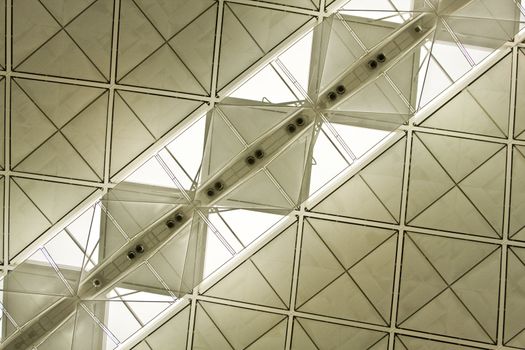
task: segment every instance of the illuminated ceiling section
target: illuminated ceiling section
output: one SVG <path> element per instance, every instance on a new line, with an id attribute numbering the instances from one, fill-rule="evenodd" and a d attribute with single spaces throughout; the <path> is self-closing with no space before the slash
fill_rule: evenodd
<path id="1" fill-rule="evenodd" d="M 223 95 L 222 91 L 262 62 L 265 56 L 285 45 L 289 38 L 313 24 L 313 18 L 320 13 L 314 9 L 281 11 L 279 6 L 257 3 L 262 6 L 204 0 L 192 1 L 191 5 L 183 1 L 121 1 L 103 0 L 78 2 L 23 0 L 12 3 L 12 11 L 3 11 L 11 6 L 2 1 L 0 7 L 9 30 L 5 44 L 7 61 L 0 64 L 6 68 L 1 74 L 10 78 L 2 82 L 2 106 L 9 118 L 2 146 L 7 155 L 4 168 L 10 171 L 5 182 L 6 233 L 0 252 L 6 264 L 14 259 L 21 262 L 32 250 L 19 254 L 34 241 L 43 242 L 43 232 L 52 233 L 72 219 L 69 212 L 80 204 L 92 203 L 103 194 L 113 181 L 118 181 L 145 160 L 144 154 L 164 144 L 212 103 Z M 34 214 L 34 223 L 23 222 L 26 211 Z M 53 193 L 54 197 L 39 198 L 39 193 Z M 259 27 L 251 26 L 254 16 L 258 18 Z"/>
<path id="2" fill-rule="evenodd" d="M 523 128 L 521 102 L 512 107 L 523 80 L 520 62 L 525 56 L 516 46 L 495 52 L 520 31 L 524 8 L 512 1 L 375 1 L 352 0 L 245 81 L 238 76 L 311 22 L 318 8 L 308 1 L 290 8 L 277 1 L 257 7 L 240 2 L 170 3 L 172 7 L 153 1 L 121 1 L 116 13 L 105 0 L 71 7 L 25 0 L 13 7 L 13 60 L 7 66 L 11 112 L 7 192 L 9 235 L 4 250 L 18 262 L 2 281 L 2 348 L 161 349 L 167 344 L 199 349 L 344 348 L 350 343 L 364 349 L 450 348 L 448 342 L 492 350 L 497 345 L 522 346 L 520 271 L 522 185 L 508 176 L 519 171 Z M 98 196 L 104 190 L 103 198 L 39 249 L 23 249 L 85 198 Z M 437 109 L 431 102 L 481 62 L 483 74 Z M 154 144 L 157 152 L 122 183 L 108 187 L 109 179 L 119 179 L 143 159 L 142 153 Z M 20 19 L 35 7 L 38 25 Z M 118 29 L 103 25 L 114 18 L 121 18 Z M 85 25 L 92 25 L 97 40 L 87 36 Z M 514 309 L 506 314 L 497 311 L 505 302 Z M 220 101 L 215 97 L 222 90 L 233 93 Z M 101 40 L 118 31 L 118 42 Z M 436 111 L 424 120 L 418 111 Z M 508 83 L 517 75 L 518 87 Z"/>
<path id="3" fill-rule="evenodd" d="M 126 342 L 126 347 L 142 350 L 161 349 L 167 342 L 182 347 L 211 349 L 266 348 L 285 349 L 385 349 L 406 350 L 429 349 L 522 349 L 525 345 L 523 274 L 524 270 L 523 203 L 525 188 L 521 174 L 525 165 L 521 125 L 524 117 L 519 106 L 514 112 L 513 102 L 525 84 L 520 66 L 525 64 L 524 48 L 514 47 L 502 51 L 495 63 L 485 66 L 479 78 L 471 78 L 465 87 L 456 89 L 430 117 L 414 118 L 414 123 L 395 133 L 375 152 L 305 204 L 284 222 L 281 230 L 274 230 L 265 235 L 242 256 L 197 287 L 197 291 L 180 301 L 146 331 Z M 492 104 L 479 96 L 493 97 L 499 108 L 482 108 Z M 443 118 L 446 111 L 458 116 L 454 124 Z M 512 77 L 518 77 L 517 85 L 511 85 Z M 464 129 L 475 123 L 480 129 Z M 458 106 L 465 99 L 472 103 Z"/>

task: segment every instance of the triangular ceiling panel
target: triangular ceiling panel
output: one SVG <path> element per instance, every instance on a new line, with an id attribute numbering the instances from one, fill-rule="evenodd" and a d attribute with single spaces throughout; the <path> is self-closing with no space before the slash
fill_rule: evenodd
<path id="1" fill-rule="evenodd" d="M 308 185 L 306 175 L 309 171 L 310 151 L 315 144 L 310 133 L 306 133 L 305 135 L 297 139 L 282 153 L 275 158 L 267 167 L 268 170 L 271 175 L 294 204 L 299 205 L 304 201 L 308 191 Z M 294 174 L 293 177 L 289 175 Z"/>
<path id="2" fill-rule="evenodd" d="M 218 348 L 221 349 L 234 349 L 233 347 L 221 332 L 217 325 L 213 321 L 205 310 L 203 306 L 199 304 L 197 308 L 195 319 L 195 326 L 192 347 L 199 349 L 206 349 L 210 350 Z"/>
<path id="3" fill-rule="evenodd" d="M 328 197 L 312 208 L 312 211 L 389 222 L 394 222 L 398 221 L 401 198 L 401 188 L 403 180 L 403 171 L 405 148 L 405 139 L 403 138 L 369 164 L 362 170 L 341 186 Z M 390 169 L 386 173 L 384 169 Z"/>
<path id="4" fill-rule="evenodd" d="M 17 81 L 12 128 L 12 132 L 16 135 L 27 132 L 28 142 L 23 144 L 13 143 L 12 163 L 17 170 L 43 174 L 100 181 L 103 176 L 105 135 L 107 108 L 107 94 L 101 89 L 95 89 L 63 84 L 55 84 L 38 81 L 21 79 Z"/>
<path id="5" fill-rule="evenodd" d="M 230 192 L 222 199 L 216 203 L 216 207 L 227 208 L 240 208 L 256 210 L 259 209 L 275 209 L 280 210 L 294 208 L 294 203 L 290 202 L 288 198 L 281 191 L 272 180 L 267 173 L 263 171 L 259 171 Z"/>
<path id="6" fill-rule="evenodd" d="M 450 284 L 458 279 L 466 272 L 470 270 L 486 257 L 494 251 L 495 247 L 489 244 L 475 243 L 458 239 L 446 239 L 429 235 L 411 233 L 410 238 L 420 251 L 436 269 L 446 282 Z"/>
<path id="7" fill-rule="evenodd" d="M 316 29 L 321 37 L 319 45 L 323 45 L 322 50 L 315 52 L 315 40 L 313 44 L 312 55 L 316 61 L 314 67 L 317 71 L 317 74 L 310 76 L 310 86 L 315 86 L 315 93 L 318 93 L 325 88 L 351 65 L 357 61 L 365 52 L 363 48 L 345 25 L 345 22 L 331 18 L 327 21 L 325 21 Z"/>
<path id="8" fill-rule="evenodd" d="M 140 350 L 145 349 L 162 350 L 166 343 L 183 348 L 186 346 L 188 329 L 188 323 L 190 314 L 190 310 L 187 306 L 175 316 L 165 323 L 160 326 L 134 349 Z"/>
<path id="9" fill-rule="evenodd" d="M 198 101 L 173 98 L 158 95 L 133 93 L 134 92 L 119 91 L 118 94 L 151 133 L 158 139 L 171 129 L 199 107 L 202 103 Z"/>
<path id="10" fill-rule="evenodd" d="M 292 253 L 295 247 L 295 225 L 286 230 L 230 273 L 223 279 L 208 290 L 204 294 L 226 299 L 232 299 L 256 304 L 272 306 L 278 308 L 288 307 L 289 303 L 290 295 L 293 261 L 294 257 Z"/>
<path id="11" fill-rule="evenodd" d="M 503 106 L 510 106 L 510 85 L 509 78 L 511 70 L 511 56 L 509 55 L 499 62 L 477 80 L 456 96 L 422 124 L 428 127 L 442 129 L 466 132 L 498 137 L 505 137 L 508 132 L 509 109 L 501 108 Z"/>
<path id="12" fill-rule="evenodd" d="M 498 276 L 500 268 L 499 263 L 501 258 L 499 253 L 494 253 L 478 265 L 467 275 L 455 284 L 452 288 L 459 298 L 464 302 L 466 307 L 470 310 L 473 316 L 481 325 L 485 331 L 489 335 L 491 339 L 495 340 L 497 331 L 497 318 L 498 300 L 494 297 L 499 294 L 498 287 L 497 283 L 491 283 L 488 287 L 485 279 L 487 275 Z"/>
<path id="13" fill-rule="evenodd" d="M 215 19 L 216 8 L 211 1 L 198 1 L 191 7 L 184 3 L 179 1 L 163 4 L 158 4 L 149 1 L 140 3 L 132 2 L 125 2 L 122 9 L 125 15 L 121 25 L 121 44 L 119 48 L 119 63 L 120 69 L 118 75 L 119 82 L 126 84 L 151 87 L 161 89 L 207 95 L 210 89 L 211 65 L 213 54 Z M 193 36 L 194 40 L 199 35 L 198 46 L 188 39 Z"/>
<path id="14" fill-rule="evenodd" d="M 187 67 L 194 75 L 202 87 L 209 93 L 211 89 L 212 69 L 213 57 L 215 42 L 215 25 L 217 14 L 217 6 L 211 6 L 210 8 L 174 36 L 170 43 Z"/>
<path id="15" fill-rule="evenodd" d="M 306 302 L 298 301 L 299 310 L 336 317 L 361 320 L 366 322 L 379 323 L 385 323 L 389 313 L 390 293 L 384 293 L 393 287 L 390 277 L 392 272 L 395 248 L 395 242 L 391 231 L 368 228 L 351 225 L 337 224 L 328 221 L 314 220 L 309 220 L 308 223 L 312 228 L 303 239 L 315 239 L 320 247 L 324 247 L 334 260 L 328 259 L 326 264 L 319 260 L 317 269 L 324 268 L 328 270 L 333 263 L 341 267 L 341 272 L 332 279 L 316 286 L 311 284 L 312 260 L 315 250 L 306 245 L 303 249 L 303 256 L 306 260 L 302 261 L 299 268 L 305 271 L 299 275 L 299 286 L 303 288 L 300 281 L 307 282 L 311 286 L 308 294 L 319 293 L 309 297 Z M 342 301 L 348 298 L 352 298 L 352 307 L 344 308 Z M 356 246 L 352 247 L 352 236 L 356 237 Z M 371 311 L 373 317 L 369 316 L 364 320 Z"/>
<path id="16" fill-rule="evenodd" d="M 447 290 L 438 296 L 430 303 L 426 305 L 417 313 L 404 323 L 403 326 L 412 329 L 424 329 L 428 332 L 433 333 L 444 333 L 453 336 L 487 342 L 491 342 L 491 339 L 477 321 L 471 314 L 458 297 L 451 290 Z"/>
<path id="17" fill-rule="evenodd" d="M 419 248 L 410 237 L 405 237 L 403 260 L 403 275 L 400 282 L 400 291 L 399 304 L 397 314 L 397 321 L 399 325 L 416 312 L 422 306 L 445 289 L 448 285 L 421 252 Z"/>
<path id="18" fill-rule="evenodd" d="M 459 182 L 489 159 L 502 148 L 500 144 L 479 141 L 462 138 L 445 137 L 438 135 L 426 134 L 420 133 L 416 136 L 423 142 L 425 147 L 430 151 L 433 156 L 454 181 Z"/>
<path id="19" fill-rule="evenodd" d="M 501 213 L 503 204 L 505 153 L 500 144 L 418 133 L 414 139 L 413 154 L 409 187 L 407 218 L 408 222 L 416 226 L 431 227 L 440 227 L 447 230 L 472 234 L 491 236 L 501 235 Z M 447 221 L 441 221 L 446 217 Z"/>
<path id="20" fill-rule="evenodd" d="M 396 29 L 397 31 L 399 25 L 395 23 L 382 23 L 378 21 L 374 22 L 366 22 L 363 18 L 363 22 L 359 22 L 358 20 L 351 20 L 345 21 L 346 25 L 351 29 L 362 43 L 369 49 L 371 49 L 382 42 L 385 38 L 392 34 Z"/>
<path id="21" fill-rule="evenodd" d="M 36 50 L 48 40 L 48 38 L 58 33 L 60 26 L 53 18 L 51 14 L 36 0 L 31 1 L 14 2 L 13 11 L 13 64 L 15 67 L 23 62 Z M 33 20 L 29 21 L 25 18 L 30 18 Z"/>
<path id="22" fill-rule="evenodd" d="M 13 236 L 12 244 L 10 246 L 10 255 L 13 256 L 17 254 L 26 247 L 26 245 L 36 239 L 48 228 L 59 220 L 73 208 L 80 203 L 96 190 L 90 187 L 20 178 L 12 179 L 10 185 L 11 194 L 10 199 L 10 232 Z M 30 211 L 33 215 L 34 220 L 28 228 L 26 213 Z"/>
<path id="23" fill-rule="evenodd" d="M 350 347 L 355 347 L 361 349 L 369 349 L 382 338 L 386 336 L 385 333 L 335 324 L 324 322 L 322 322 L 301 318 L 294 320 L 301 329 L 307 333 L 311 341 L 315 344 L 317 349 L 337 349 L 341 350 Z"/>
<path id="24" fill-rule="evenodd" d="M 219 59 L 220 68 L 219 69 L 218 88 L 221 89 L 264 55 L 308 22 L 312 17 L 300 14 L 232 3 L 226 5 L 224 9 L 222 35 L 221 51 Z M 235 67 L 231 67 L 227 62 L 236 62 Z"/>
<path id="25" fill-rule="evenodd" d="M 72 203 L 77 203 L 93 192 L 93 188 L 85 186 L 81 186 L 69 184 L 64 184 L 56 182 L 39 181 L 30 179 L 18 178 L 15 180 L 21 188 L 43 212 L 49 219 L 55 222 L 61 218 L 69 209 Z"/>
<path id="26" fill-rule="evenodd" d="M 473 339 L 483 341 L 493 341 L 496 330 L 496 324 L 492 322 L 498 306 L 497 300 L 498 294 L 498 279 L 490 280 L 480 284 L 476 280 L 490 271 L 499 275 L 499 254 L 495 253 L 497 249 L 495 245 L 471 242 L 410 233 L 405 241 L 405 249 L 410 247 L 412 254 L 406 256 L 403 264 L 407 269 L 408 274 L 402 276 L 401 285 L 419 280 L 432 278 L 434 283 L 418 283 L 410 293 L 412 297 L 405 299 L 401 299 L 400 310 L 403 317 L 399 322 L 400 326 L 432 333 L 445 334 L 454 337 Z M 439 250 L 431 242 L 438 243 Z M 480 303 L 481 294 L 485 301 Z M 478 291 L 470 294 L 472 288 Z M 465 284 L 470 284 L 466 291 Z M 429 288 L 431 284 L 436 287 Z M 491 328 L 485 328 L 488 324 Z"/>
<path id="27" fill-rule="evenodd" d="M 75 18 L 67 27 L 67 31 L 70 36 L 77 44 L 105 79 L 109 81 L 110 71 L 110 62 L 111 58 L 110 54 L 112 41 L 113 2 L 110 0 L 98 0 L 94 3 L 90 3 L 88 8 Z"/>
<path id="28" fill-rule="evenodd" d="M 245 349 L 250 350 L 254 350 L 277 349 L 284 348 L 286 340 L 287 324 L 287 320 L 283 320 L 278 324 L 268 331 L 258 339 L 253 342 Z"/>
<path id="29" fill-rule="evenodd" d="M 110 172 L 113 176 L 117 172 L 130 161 L 132 160 L 155 141 L 155 138 L 125 101 L 125 100 L 118 95 L 115 100 L 113 123 L 113 135 L 111 149 L 111 161 Z"/>
<path id="30" fill-rule="evenodd" d="M 37 46 L 35 51 L 26 54 L 25 58 L 17 64 L 17 69 L 36 73 L 77 78 L 89 80 L 108 81 L 112 30 L 113 8 L 110 0 L 98 0 L 85 8 L 70 21 L 66 23 L 59 23 L 47 8 L 42 4 L 41 15 L 45 25 L 49 26 L 53 21 L 59 30 L 42 38 L 44 42 Z M 92 31 L 96 36 L 97 40 L 92 40 L 93 36 L 84 34 Z"/>
<path id="31" fill-rule="evenodd" d="M 264 52 L 268 52 L 296 30 L 306 23 L 310 18 L 306 16 L 266 9 L 259 7 L 255 7 L 238 4 L 228 4 L 228 6 L 246 30 L 254 39 L 258 45 Z"/>
<path id="32" fill-rule="evenodd" d="M 105 90 L 97 88 L 67 84 L 49 83 L 51 82 L 25 79 L 17 79 L 16 83 L 20 88 L 46 116 L 48 116 L 57 127 L 61 128 L 72 119 L 87 108 L 103 94 Z"/>
<path id="33" fill-rule="evenodd" d="M 11 134 L 13 139 L 11 143 L 11 158 L 13 164 L 17 164 L 26 157 L 36 148 L 43 143 L 57 131 L 54 125 L 23 91 L 15 82 L 12 89 L 12 95 Z"/>
<path id="34" fill-rule="evenodd" d="M 416 50 L 413 52 L 408 54 L 404 57 L 394 66 L 389 69 L 386 73 L 388 77 L 400 91 L 403 97 L 412 108 L 417 107 L 417 88 L 419 83 L 418 80 L 418 76 L 414 74 L 414 68 L 420 65 L 420 52 Z"/>
<path id="35" fill-rule="evenodd" d="M 296 350 L 302 349 L 309 350 L 314 350 L 320 348 L 314 343 L 312 339 L 306 332 L 300 323 L 295 319 L 293 327 L 293 335 L 291 343 L 291 349 Z"/>
<path id="36" fill-rule="evenodd" d="M 124 1 L 121 5 L 120 11 L 121 15 L 119 39 L 119 45 L 117 71 L 117 80 L 119 81 L 135 68 L 147 59 L 151 54 L 157 50 L 163 45 L 164 41 L 162 37 L 158 32 L 155 27 L 143 14 L 133 1 Z"/>
<path id="37" fill-rule="evenodd" d="M 185 92 L 202 95 L 206 94 L 206 90 L 198 81 L 170 45 L 165 44 L 149 56 L 138 66 L 131 71 L 119 81 L 124 84 L 149 87 L 164 90 L 171 90 L 181 92 Z"/>
<path id="38" fill-rule="evenodd" d="M 440 166 L 419 138 L 414 137 L 412 147 L 412 161 L 410 165 L 410 177 L 409 200 L 407 206 L 407 221 L 411 220 L 429 205 L 441 194 L 452 187 L 454 183 L 447 174 Z M 412 192 L 419 194 L 414 196 L 410 196 Z"/>
<path id="39" fill-rule="evenodd" d="M 256 140 L 271 129 L 275 127 L 289 117 L 288 113 L 292 111 L 292 108 L 280 107 L 282 108 L 270 108 L 263 105 L 254 107 L 223 104 L 218 106 L 218 108 L 242 137 L 246 143 L 250 144 Z"/>
<path id="40" fill-rule="evenodd" d="M 39 209 L 14 181 L 12 181 L 10 188 L 10 210 L 13 212 L 10 217 L 10 254 L 14 255 L 20 252 L 40 234 L 46 230 L 51 224 Z M 27 221 L 25 215 L 31 215 L 32 219 L 30 227 L 27 225 Z"/>
<path id="41" fill-rule="evenodd" d="M 70 178 L 85 179 L 97 181 L 102 174 L 98 175 L 83 158 L 81 154 L 73 147 L 63 135 L 59 133 L 55 133 L 52 137 L 48 139 L 45 143 L 34 151 L 13 169 L 29 173 L 59 176 L 66 176 Z"/>
<path id="42" fill-rule="evenodd" d="M 105 144 L 107 120 L 107 113 L 108 97 L 106 93 L 81 112 L 62 129 L 62 133 L 76 150 L 79 150 L 83 158 L 90 166 L 101 180 L 104 176 L 104 165 L 106 144 Z"/>
<path id="43" fill-rule="evenodd" d="M 493 237 L 497 236 L 497 234 L 486 218 L 485 219 L 472 203 L 460 190 L 455 187 L 446 193 L 422 212 L 415 217 L 410 222 L 413 226 L 422 227 L 439 228 L 443 230 Z M 444 218 L 448 218 L 446 222 L 442 222 Z"/>
<path id="44" fill-rule="evenodd" d="M 229 7 L 225 7 L 223 14 L 223 25 L 221 35 L 221 52 L 219 62 L 239 62 L 240 67 L 232 67 L 226 64 L 221 66 L 219 70 L 218 86 L 222 88 L 232 80 L 245 69 L 256 62 L 259 58 L 263 56 L 264 52 L 250 36 L 233 13 Z"/>
<path id="45" fill-rule="evenodd" d="M 205 314 L 224 338 L 223 342 L 228 342 L 233 349 L 241 348 L 245 348 L 249 346 L 280 323 L 285 317 L 281 315 L 246 309 L 210 303 L 200 303 L 200 308 L 198 312 Z M 206 329 L 202 328 L 197 328 L 203 338 L 208 334 Z"/>
<path id="46" fill-rule="evenodd" d="M 242 140 L 236 135 L 236 131 L 232 129 L 227 121 L 219 111 L 215 110 L 208 114 L 207 123 L 208 125 L 204 151 L 201 168 L 201 181 L 205 181 L 212 177 L 245 149 Z"/>
<path id="47" fill-rule="evenodd" d="M 365 86 L 353 94 L 338 106 L 337 110 L 351 113 L 355 113 L 369 114 L 386 115 L 402 124 L 407 120 L 410 113 L 410 108 L 403 100 L 387 79 L 379 77 L 376 81 Z"/>
<path id="48" fill-rule="evenodd" d="M 209 290 L 207 294 L 224 299 L 229 298 L 236 300 L 281 308 L 286 306 L 284 302 L 275 291 L 273 287 L 267 282 L 264 275 L 259 269 L 256 264 L 249 260 L 238 267 L 223 280 Z"/>
<path id="49" fill-rule="evenodd" d="M 502 232 L 503 228 L 503 219 L 501 214 L 504 210 L 504 197 L 505 175 L 506 149 L 502 150 L 480 167 L 473 173 L 463 180 L 459 186 L 480 212 L 497 232 Z"/>
<path id="50" fill-rule="evenodd" d="M 311 225 L 307 223 L 304 228 L 301 252 L 301 264 L 302 268 L 299 270 L 296 304 L 301 305 L 311 298 L 325 286 L 329 284 L 345 273 L 345 269 L 337 260 L 320 238 Z"/>
<path id="51" fill-rule="evenodd" d="M 62 0 L 43 0 L 42 3 L 51 13 L 58 21 L 59 23 L 63 25 L 69 22 L 75 17 L 77 16 L 89 6 L 91 2 L 90 0 L 82 0 L 74 2 L 74 3 Z"/>
<path id="52" fill-rule="evenodd" d="M 13 36 L 0 54 L 12 52 L 12 58 L 0 59 L 7 80 L 5 137 L 7 190 L 5 198 L 9 247 L 1 247 L 13 258 L 28 245 L 99 188 L 115 193 L 111 180 L 138 157 L 158 164 L 134 177 L 150 177 L 137 196 L 99 204 L 78 227 L 70 225 L 42 247 L 30 268 L 52 261 L 47 269 L 64 275 L 56 280 L 77 290 L 78 280 L 150 224 L 159 219 L 159 232 L 166 232 L 164 217 L 181 203 L 195 214 L 185 230 L 96 300 L 82 300 L 73 315 L 34 348 L 98 349 L 103 342 L 112 349 L 124 343 L 140 350 L 164 349 L 166 345 L 199 349 L 325 349 L 473 349 L 456 343 L 492 347 L 500 344 L 520 348 L 525 344 L 525 327 L 519 314 L 523 297 L 521 274 L 525 255 L 515 245 L 524 240 L 522 167 L 525 162 L 519 139 L 525 130 L 521 99 L 523 52 L 509 56 L 511 43 L 491 57 L 491 53 L 518 32 L 520 9 L 512 0 L 474 0 L 459 9 L 456 1 L 353 0 L 332 20 L 319 7 L 341 5 L 332 1 L 256 1 L 240 2 L 139 0 L 104 0 L 69 2 L 63 0 L 13 1 L 12 12 L 5 13 L 5 0 L 0 0 L 0 15 L 11 19 Z M 315 111 L 314 130 L 251 176 L 225 191 L 211 206 L 191 200 L 209 175 L 220 172 L 233 157 L 242 158 L 251 145 L 302 105 Z M 365 55 L 384 49 L 384 37 L 402 27 L 412 34 L 430 28 L 430 33 L 406 50 L 373 81 L 341 105 L 336 113 L 317 108 L 319 85 L 326 86 Z M 274 61 L 264 69 L 257 64 L 270 52 L 317 20 L 328 25 L 312 33 L 312 50 Z M 7 335 L 36 316 L 34 310 L 19 308 L 26 296 L 9 290 L 1 295 Z M 408 119 L 490 55 L 463 90 L 449 93 L 425 121 Z M 201 281 L 199 261 L 205 274 L 221 274 L 206 291 L 197 286 L 175 310 L 166 310 L 165 325 L 155 326 L 153 318 Z M 274 73 L 262 89 L 260 75 L 226 106 L 219 91 L 234 91 L 244 79 L 243 73 L 263 72 L 267 69 Z M 176 129 L 186 118 L 208 110 L 206 103 L 221 113 L 181 133 Z M 339 175 L 338 188 L 321 188 L 313 204 L 301 205 L 305 198 L 347 167 L 360 166 Z M 401 125 L 406 138 L 398 134 L 378 144 L 380 138 L 366 129 L 392 130 Z M 354 133 L 341 133 L 329 122 L 361 127 Z M 40 309 L 57 300 L 55 295 L 34 298 Z M 146 152 L 160 149 L 171 133 L 179 138 L 155 156 Z M 286 215 L 287 229 L 276 235 L 272 227 Z M 202 236 L 203 261 L 197 260 L 197 236 Z M 518 71 L 517 93 L 510 82 L 513 71 Z M 6 276 L 13 276 L 12 261 L 5 261 Z M 377 144 L 373 159 L 366 158 L 366 150 Z M 269 89 L 282 98 L 263 99 Z M 420 22 L 407 23 L 421 13 Z M 187 272 L 195 276 L 186 286 Z M 271 102 L 293 101 L 276 107 Z M 355 141 L 362 132 L 366 142 Z M 508 114 L 516 109 L 513 123 Z"/>
<path id="53" fill-rule="evenodd" d="M 382 325 L 386 324 L 386 320 L 383 319 L 372 303 L 359 288 L 359 287 L 348 275 L 344 274 L 299 308 L 300 311 L 309 313 L 326 315 L 336 318 L 363 322 Z M 341 304 L 342 299 L 346 303 Z"/>
<path id="54" fill-rule="evenodd" d="M 453 344 L 446 342 L 442 342 L 421 338 L 412 337 L 408 336 L 397 336 L 395 342 L 395 350 L 414 350 L 418 349 L 431 350 L 473 350 L 478 349 L 472 347 L 464 346 Z"/>

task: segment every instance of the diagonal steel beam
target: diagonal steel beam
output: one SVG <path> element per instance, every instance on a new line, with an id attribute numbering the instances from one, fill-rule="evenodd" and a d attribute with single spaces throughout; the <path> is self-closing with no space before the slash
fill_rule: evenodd
<path id="1" fill-rule="evenodd" d="M 161 193 L 169 198 L 171 194 L 181 200 L 180 204 L 171 212 L 159 218 L 151 225 L 137 235 L 93 270 L 82 283 L 77 294 L 61 300 L 38 317 L 24 326 L 19 332 L 5 342 L 1 349 L 22 349 L 36 344 L 43 336 L 57 327 L 72 314 L 82 300 L 93 300 L 112 289 L 116 282 L 149 259 L 167 242 L 193 221 L 193 214 L 203 207 L 211 207 L 234 190 L 248 178 L 265 167 L 300 137 L 313 128 L 319 127 L 319 115 L 335 108 L 362 88 L 373 81 L 401 59 L 405 53 L 418 45 L 435 27 L 435 15 L 425 13 L 416 17 L 390 36 L 382 44 L 361 58 L 352 66 L 333 84 L 316 97 L 318 103 L 308 108 L 301 108 L 290 114 L 286 120 L 266 133 L 256 144 L 250 146 L 229 162 L 227 166 L 206 181 L 189 196 L 184 197 L 182 188 L 178 198 L 175 193 Z M 186 293 L 201 280 L 197 276 L 187 287 Z M 200 252 L 194 251 L 195 259 L 190 259 L 190 263 L 195 263 Z M 155 190 L 136 185 L 142 190 Z M 257 155 L 259 150 L 263 150 L 263 157 Z M 253 158 L 255 162 L 247 161 Z M 385 59 L 380 58 L 383 54 Z"/>
<path id="2" fill-rule="evenodd" d="M 30 348 L 44 336 L 57 327 L 76 310 L 77 306 L 84 300 L 94 300 L 114 288 L 115 283 L 152 257 L 168 242 L 190 224 L 195 223 L 194 213 L 202 213 L 200 208 L 211 207 L 234 190 L 246 180 L 265 167 L 299 138 L 310 130 L 314 122 L 313 113 L 303 110 L 299 110 L 275 128 L 265 137 L 229 162 L 227 166 L 206 181 L 195 191 L 193 199 L 186 198 L 175 190 L 170 193 L 164 189 L 153 186 L 135 185 L 124 183 L 109 191 L 103 202 L 121 199 L 126 200 L 133 199 L 133 191 L 138 189 L 147 195 L 139 200 L 152 200 L 156 197 L 158 202 L 166 202 L 179 203 L 175 210 L 159 218 L 96 267 L 82 282 L 77 293 L 59 301 L 30 322 L 23 326 L 21 330 L 3 344 L 0 348 L 9 350 Z M 189 270 L 193 270 L 192 266 L 202 257 L 203 247 L 201 243 L 195 242 L 197 249 L 187 252 Z M 187 281 L 182 281 L 182 290 L 178 291 L 180 296 L 190 291 L 202 278 L 202 272 L 196 276 L 190 276 Z M 264 150 L 264 154 L 260 156 L 258 150 Z M 250 159 L 256 159 L 253 164 Z M 112 197 L 114 192 L 118 195 Z"/>
<path id="3" fill-rule="evenodd" d="M 149 259 L 168 241 L 191 223 L 194 212 L 200 212 L 200 207 L 210 207 L 229 194 L 247 179 L 266 166 L 300 137 L 314 127 L 318 118 L 317 105 L 313 109 L 301 108 L 291 114 L 281 123 L 267 132 L 257 143 L 250 146 L 230 161 L 223 169 L 203 183 L 195 191 L 192 198 L 181 189 L 179 195 L 165 193 L 145 186 L 123 184 L 119 193 L 119 186 L 109 192 L 105 200 L 112 200 L 113 191 L 117 194 L 116 199 L 124 193 L 125 200 L 127 192 L 133 194 L 134 186 L 141 191 L 148 191 L 152 194 L 157 193 L 180 204 L 171 212 L 159 218 L 95 268 L 82 282 L 76 295 L 64 298 L 29 323 L 23 326 L 21 330 L 3 344 L 2 349 L 11 350 L 31 347 L 49 332 L 57 328 L 63 321 L 72 315 L 82 300 L 93 300 L 114 288 L 115 281 L 119 280 Z M 373 52 L 359 60 L 357 64 L 349 69 L 344 79 L 336 83 L 335 90 L 342 84 L 347 84 L 348 97 L 355 90 L 378 75 L 381 70 L 369 65 L 370 56 L 377 54 Z M 407 32 L 414 32 L 414 28 L 421 19 L 417 18 L 397 33 L 398 37 Z M 349 76 L 356 77 L 356 71 L 363 72 L 364 65 L 368 66 L 367 76 L 365 80 L 349 81 Z M 333 100 L 324 98 L 320 104 L 322 109 L 330 109 L 338 105 Z M 184 289 L 186 293 L 201 280 L 199 276 L 193 278 Z M 202 252 L 186 252 L 195 256 L 187 264 L 194 264 L 200 259 L 196 256 Z M 308 153 L 311 157 L 312 147 Z M 412 46 L 418 43 L 409 42 Z M 303 185 L 303 194 L 306 194 Z M 341 100 L 347 96 L 341 96 Z"/>

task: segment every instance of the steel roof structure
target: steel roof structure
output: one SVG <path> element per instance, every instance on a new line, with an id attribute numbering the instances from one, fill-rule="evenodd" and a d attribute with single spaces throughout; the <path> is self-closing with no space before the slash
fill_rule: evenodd
<path id="1" fill-rule="evenodd" d="M 370 349 L 374 350 L 453 349 L 525 349 L 525 102 L 521 97 L 525 88 L 525 5 L 519 0 L 77 0 L 0 0 L 0 39 L 0 102 L 3 113 L 0 180 L 3 194 L 0 299 L 1 349 L 139 349 Z"/>

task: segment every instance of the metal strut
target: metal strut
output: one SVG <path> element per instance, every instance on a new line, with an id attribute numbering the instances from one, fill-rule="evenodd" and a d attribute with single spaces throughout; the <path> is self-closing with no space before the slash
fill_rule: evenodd
<path id="1" fill-rule="evenodd" d="M 321 91 L 317 99 L 317 105 L 296 110 L 278 125 L 266 133 L 264 137 L 235 157 L 217 173 L 204 182 L 195 191 L 193 200 L 187 204 L 180 204 L 137 234 L 132 239 L 90 272 L 80 285 L 77 294 L 62 298 L 7 339 L 0 347 L 6 350 L 18 350 L 31 348 L 49 333 L 56 329 L 73 314 L 80 303 L 85 300 L 93 300 L 114 288 L 115 283 L 152 257 L 170 240 L 190 224 L 194 211 L 200 207 L 210 207 L 224 198 L 248 178 L 258 171 L 262 169 L 298 139 L 310 130 L 317 127 L 320 122 L 319 114 L 326 110 L 333 110 L 352 95 L 374 80 L 399 61 L 405 53 L 417 47 L 436 27 L 436 15 L 432 13 L 422 13 L 386 38 L 382 43 L 366 54 L 351 66 L 329 87 Z M 447 12 L 466 5 L 469 1 L 455 1 L 447 6 Z M 193 280 L 182 288 L 188 291 L 199 281 Z"/>

